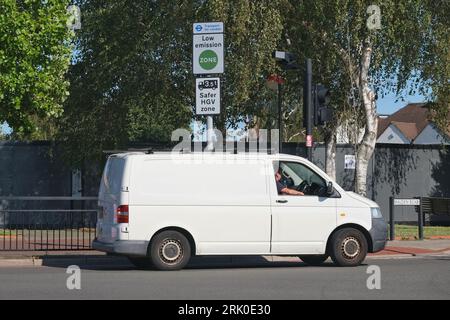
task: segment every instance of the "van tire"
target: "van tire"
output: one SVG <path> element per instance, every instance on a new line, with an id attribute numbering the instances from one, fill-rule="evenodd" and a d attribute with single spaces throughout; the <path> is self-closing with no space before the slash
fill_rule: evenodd
<path id="1" fill-rule="evenodd" d="M 362 232 L 356 229 L 352 228 L 345 228 L 335 232 L 332 236 L 330 244 L 329 252 L 333 262 L 339 266 L 347 267 L 351 267 L 360 265 L 365 258 L 367 254 L 368 250 L 368 246 L 367 241 L 365 237 Z"/>
<path id="2" fill-rule="evenodd" d="M 187 238 L 181 233 L 177 231 L 167 230 L 155 235 L 151 242 L 150 249 L 150 257 L 154 267 L 159 270 L 178 270 L 184 268 L 190 260 L 191 254 L 191 247 Z"/>
<path id="3" fill-rule="evenodd" d="M 321 265 L 324 261 L 328 259 L 329 256 L 327 254 L 323 255 L 302 255 L 298 257 L 305 263 L 312 266 L 317 266 Z"/>

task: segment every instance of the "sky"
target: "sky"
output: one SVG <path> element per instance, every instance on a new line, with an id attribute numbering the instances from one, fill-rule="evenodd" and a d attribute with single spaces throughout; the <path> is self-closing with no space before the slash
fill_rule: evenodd
<path id="1" fill-rule="evenodd" d="M 2 124 L 0 128 L 1 128 L 1 133 L 3 134 L 7 134 L 11 133 L 11 129 L 9 127 L 6 123 L 6 122 Z"/>
<path id="2" fill-rule="evenodd" d="M 386 96 L 377 100 L 377 111 L 379 115 L 384 114 L 390 115 L 405 106 L 409 103 L 426 102 L 426 97 L 422 95 L 418 94 L 414 95 L 409 95 L 399 98 L 394 94 L 390 94 Z"/>

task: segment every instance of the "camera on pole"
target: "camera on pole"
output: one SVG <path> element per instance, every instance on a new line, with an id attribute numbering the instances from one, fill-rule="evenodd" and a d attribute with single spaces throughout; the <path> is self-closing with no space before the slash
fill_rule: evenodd
<path id="1" fill-rule="evenodd" d="M 296 57 L 293 53 L 282 51 L 274 51 L 272 55 L 279 64 L 282 69 L 285 70 L 294 70 L 299 68 L 298 64 L 296 62 Z"/>
<path id="2" fill-rule="evenodd" d="M 332 109 L 328 107 L 330 100 L 330 91 L 324 86 L 320 84 L 316 84 L 313 89 L 313 102 L 314 106 L 313 111 L 314 126 L 322 126 L 331 120 L 333 115 L 332 113 Z"/>

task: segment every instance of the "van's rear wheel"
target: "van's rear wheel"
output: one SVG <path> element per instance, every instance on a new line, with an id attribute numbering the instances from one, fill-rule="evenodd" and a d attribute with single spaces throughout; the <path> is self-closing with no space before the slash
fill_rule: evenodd
<path id="1" fill-rule="evenodd" d="M 178 231 L 164 231 L 156 235 L 152 241 L 150 251 L 151 260 L 155 268 L 162 270 L 178 270 L 184 268 L 189 261 L 191 254 L 191 247 L 187 238 Z"/>
<path id="2" fill-rule="evenodd" d="M 360 265 L 365 258 L 367 254 L 368 248 L 367 241 L 365 237 L 359 230 L 351 228 L 347 228 L 336 231 L 338 232 L 334 233 L 331 239 L 331 244 L 329 250 L 330 255 L 335 264 L 342 266 L 355 266 Z"/>
<path id="3" fill-rule="evenodd" d="M 316 266 L 321 265 L 324 261 L 328 259 L 329 256 L 325 254 L 326 255 L 302 255 L 298 257 L 305 263 L 309 265 Z"/>

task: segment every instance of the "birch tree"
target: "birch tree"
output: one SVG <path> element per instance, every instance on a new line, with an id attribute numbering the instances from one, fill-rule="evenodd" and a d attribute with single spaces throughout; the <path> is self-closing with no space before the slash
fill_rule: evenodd
<path id="1" fill-rule="evenodd" d="M 315 63 L 315 82 L 321 82 L 328 85 L 332 88 L 338 120 L 350 120 L 355 124 L 354 131 L 358 132 L 361 127 L 364 133 L 362 139 L 356 143 L 356 174 L 355 191 L 365 196 L 367 192 L 366 184 L 368 163 L 374 151 L 377 134 L 377 98 L 389 93 L 401 94 L 418 92 L 428 97 L 434 104 L 435 114 L 448 113 L 448 64 L 450 5 L 448 1 L 415 0 L 401 1 L 380 1 L 348 0 L 310 1 L 288 1 L 288 17 L 285 21 L 286 31 L 295 40 L 294 47 L 300 58 L 309 57 L 313 58 Z M 335 126 L 330 129 L 328 154 L 333 155 Z M 326 163 L 327 171 L 332 171 L 333 163 Z"/>

